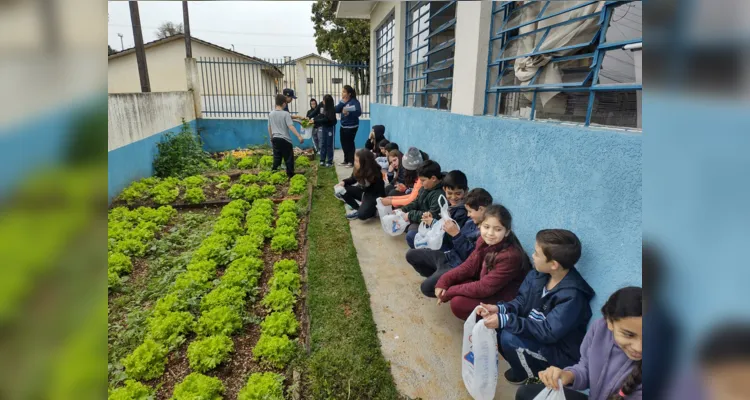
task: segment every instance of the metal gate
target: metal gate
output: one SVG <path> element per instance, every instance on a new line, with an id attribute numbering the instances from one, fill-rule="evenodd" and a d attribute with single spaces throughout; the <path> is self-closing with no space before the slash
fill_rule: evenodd
<path id="1" fill-rule="evenodd" d="M 308 100 L 315 98 L 318 103 L 322 102 L 324 95 L 329 94 L 333 97 L 336 103 L 341 96 L 341 91 L 344 85 L 349 85 L 353 87 L 357 93 L 357 97 L 362 107 L 362 117 L 369 118 L 370 83 L 369 68 L 367 64 L 318 63 L 317 63 L 308 63 L 305 70 L 306 76 Z"/>

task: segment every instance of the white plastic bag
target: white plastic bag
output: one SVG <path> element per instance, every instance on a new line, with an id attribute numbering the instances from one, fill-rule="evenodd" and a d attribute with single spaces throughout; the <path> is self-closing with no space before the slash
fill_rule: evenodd
<path id="1" fill-rule="evenodd" d="M 445 232 L 443 226 L 446 221 L 451 219 L 449 215 L 448 202 L 446 198 L 441 195 L 438 200 L 441 210 L 441 219 L 433 221 L 432 225 L 428 227 L 425 223 L 420 223 L 417 235 L 415 236 L 414 243 L 415 249 L 426 248 L 434 250 L 439 250 L 442 246 L 444 234 Z"/>
<path id="2" fill-rule="evenodd" d="M 565 400 L 564 390 L 560 389 L 561 390 L 556 390 L 545 388 L 533 399 L 536 400 Z M 558 382 L 558 387 L 563 388 L 562 381 L 561 378 Z"/>
<path id="3" fill-rule="evenodd" d="M 347 192 L 343 186 L 335 185 L 334 187 L 334 191 L 335 195 L 342 196 Z"/>
<path id="4" fill-rule="evenodd" d="M 312 137 L 313 126 L 306 128 L 305 127 L 301 127 L 301 135 L 303 139 L 311 139 Z"/>
<path id="5" fill-rule="evenodd" d="M 494 399 L 498 375 L 498 352 L 496 331 L 485 326 L 483 320 L 477 321 L 477 310 L 481 307 L 477 306 L 465 322 L 462 351 L 462 375 L 465 387 L 474 400 L 489 400 Z"/>
<path id="6" fill-rule="evenodd" d="M 400 211 L 393 212 L 392 207 L 383 205 L 381 197 L 376 200 L 376 206 L 384 232 L 392 236 L 397 236 L 401 234 L 405 231 L 409 224 L 404 217 L 404 213 Z"/>

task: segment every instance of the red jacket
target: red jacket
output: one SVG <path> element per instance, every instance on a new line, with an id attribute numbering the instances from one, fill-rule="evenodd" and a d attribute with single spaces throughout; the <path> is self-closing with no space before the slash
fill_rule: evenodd
<path id="1" fill-rule="evenodd" d="M 525 275 L 522 270 L 522 256 L 517 249 L 504 242 L 491 246 L 486 245 L 481 236 L 477 240 L 475 249 L 467 259 L 459 266 L 445 273 L 439 280 L 435 287 L 447 290 L 440 298 L 444 301 L 448 301 L 456 296 L 461 296 L 478 299 L 484 299 L 491 298 L 495 301 L 509 301 L 515 298 Z M 496 252 L 492 269 L 488 270 L 485 260 L 486 255 L 491 252 Z"/>

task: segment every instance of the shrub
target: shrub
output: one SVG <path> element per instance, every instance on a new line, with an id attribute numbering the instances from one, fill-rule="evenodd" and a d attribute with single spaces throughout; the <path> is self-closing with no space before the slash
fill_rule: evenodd
<path id="1" fill-rule="evenodd" d="M 307 178 L 303 175 L 295 175 L 290 181 L 290 185 L 288 193 L 293 195 L 300 194 L 304 193 L 307 183 Z"/>
<path id="2" fill-rule="evenodd" d="M 283 259 L 276 262 L 273 266 L 273 270 L 274 274 L 281 272 L 287 272 L 289 271 L 294 272 L 298 272 L 299 267 L 296 261 L 287 259 Z"/>
<path id="3" fill-rule="evenodd" d="M 249 169 L 256 168 L 258 165 L 259 159 L 256 157 L 247 156 L 242 158 L 241 158 L 237 164 L 237 167 L 241 169 Z"/>
<path id="4" fill-rule="evenodd" d="M 262 333 L 274 336 L 280 336 L 285 335 L 292 336 L 296 335 L 299 328 L 299 323 L 291 310 L 275 312 L 268 315 L 261 324 Z"/>
<path id="5" fill-rule="evenodd" d="M 155 175 L 162 178 L 170 176 L 184 177 L 199 174 L 207 168 L 209 158 L 206 152 L 203 151 L 200 138 L 191 131 L 189 125 L 183 121 L 182 127 L 180 133 L 167 133 L 161 142 L 157 144 L 158 152 L 153 163 Z"/>
<path id="6" fill-rule="evenodd" d="M 183 381 L 176 385 L 171 400 L 221 400 L 225 389 L 221 380 L 215 377 L 211 377 L 195 372 L 193 372 L 183 379 Z"/>
<path id="7" fill-rule="evenodd" d="M 191 369 L 200 372 L 205 372 L 213 369 L 224 361 L 226 361 L 234 350 L 234 345 L 232 341 L 228 336 L 222 335 L 217 335 L 194 341 L 189 345 L 187 353 L 189 362 Z"/>
<path id="8" fill-rule="evenodd" d="M 247 187 L 241 184 L 235 184 L 231 186 L 227 192 L 227 196 L 232 199 L 241 199 L 245 198 L 245 194 L 247 190 Z"/>
<path id="9" fill-rule="evenodd" d="M 288 226 L 292 227 L 297 228 L 299 223 L 299 220 L 296 213 L 290 212 L 285 212 L 287 213 L 280 214 L 276 222 L 276 227 L 283 226 Z"/>
<path id="10" fill-rule="evenodd" d="M 280 374 L 271 372 L 264 373 L 255 373 L 251 374 L 245 387 L 240 392 L 238 396 L 238 400 L 284 400 L 283 389 L 284 376 Z"/>
<path id="11" fill-rule="evenodd" d="M 274 185 L 282 184 L 286 182 L 287 182 L 288 178 L 286 172 L 282 171 L 280 171 L 272 174 L 270 178 L 267 182 Z"/>
<path id="12" fill-rule="evenodd" d="M 285 213 L 293 213 L 297 214 L 298 210 L 298 206 L 294 200 L 285 200 L 280 203 L 277 212 L 280 216 L 281 215 Z"/>
<path id="13" fill-rule="evenodd" d="M 194 321 L 193 315 L 188 312 L 170 312 L 163 315 L 153 316 L 148 320 L 149 328 L 147 337 L 151 338 L 156 342 L 170 349 L 175 347 L 183 342 L 186 334 L 192 329 Z"/>
<path id="14" fill-rule="evenodd" d="M 193 188 L 199 188 L 203 186 L 207 182 L 207 178 L 201 175 L 195 175 L 184 178 L 181 183 L 184 187 L 188 189 Z"/>
<path id="15" fill-rule="evenodd" d="M 184 198 L 187 203 L 194 204 L 198 204 L 204 202 L 206 199 L 203 189 L 198 187 L 199 188 L 191 188 L 186 190 Z"/>
<path id="16" fill-rule="evenodd" d="M 262 305 L 268 309 L 274 311 L 281 311 L 290 310 L 294 307 L 295 298 L 292 292 L 288 290 L 284 289 L 275 290 L 271 289 L 262 300 Z"/>
<path id="17" fill-rule="evenodd" d="M 153 199 L 156 204 L 164 205 L 172 203 L 179 197 L 179 187 L 174 183 L 166 181 L 162 181 L 162 182 L 155 186 L 149 191 Z"/>
<path id="18" fill-rule="evenodd" d="M 265 155 L 267 156 L 262 156 L 259 161 L 259 167 L 262 169 L 271 169 L 273 165 L 273 157 L 271 156 Z"/>
<path id="19" fill-rule="evenodd" d="M 124 382 L 124 386 L 111 390 L 108 395 L 108 400 L 148 400 L 153 398 L 153 389 L 141 383 L 131 379 L 129 379 Z"/>
<path id="20" fill-rule="evenodd" d="M 193 253 L 193 261 L 207 260 L 211 260 L 215 262 L 219 265 L 224 265 L 228 262 L 229 258 L 231 244 L 232 238 L 225 234 L 219 234 L 213 233 L 203 241 L 199 248 Z"/>
<path id="21" fill-rule="evenodd" d="M 152 310 L 152 316 L 164 316 L 174 312 L 185 310 L 187 308 L 187 304 L 185 298 L 180 296 L 178 293 L 170 293 L 163 297 L 158 300 L 157 301 Z"/>
<path id="22" fill-rule="evenodd" d="M 132 270 L 132 263 L 129 257 L 124 254 L 120 253 L 110 253 L 108 256 L 108 271 L 112 271 L 120 275 L 124 273 L 130 273 Z"/>
<path id="23" fill-rule="evenodd" d="M 286 335 L 282 336 L 274 336 L 263 333 L 257 343 L 253 350 L 253 355 L 255 359 L 276 368 L 283 368 L 289 363 L 294 356 L 296 351 L 296 345 Z"/>
<path id="24" fill-rule="evenodd" d="M 237 311 L 239 311 L 244 307 L 246 292 L 241 288 L 226 286 L 218 286 L 202 298 L 201 303 L 201 310 L 204 311 L 221 306 L 227 306 Z"/>
<path id="25" fill-rule="evenodd" d="M 252 174 L 242 174 L 239 178 L 239 182 L 242 184 L 250 184 L 258 182 L 258 178 L 256 175 Z"/>
<path id="26" fill-rule="evenodd" d="M 211 309 L 203 313 L 196 324 L 196 333 L 202 336 L 225 335 L 230 335 L 234 332 L 242 327 L 242 319 L 238 312 L 227 306 L 220 306 Z"/>
<path id="27" fill-rule="evenodd" d="M 300 274 L 296 271 L 286 271 L 282 272 L 280 271 L 274 273 L 273 277 L 271 278 L 270 285 L 273 290 L 287 289 L 294 294 L 298 294 L 301 286 L 301 281 Z"/>
<path id="28" fill-rule="evenodd" d="M 261 248 L 265 239 L 262 235 L 256 234 L 240 236 L 236 239 L 232 252 L 235 258 L 248 257 L 259 257 L 262 253 Z"/>
<path id="29" fill-rule="evenodd" d="M 187 265 L 186 270 L 189 271 L 194 271 L 203 272 L 208 274 L 213 277 L 216 271 L 217 265 L 214 261 L 208 260 L 193 260 Z"/>
<path id="30" fill-rule="evenodd" d="M 233 237 L 240 235 L 244 231 L 240 220 L 230 217 L 221 218 L 214 224 L 213 231 L 214 234 L 224 234 Z"/>
<path id="31" fill-rule="evenodd" d="M 157 378 L 162 375 L 164 371 L 167 351 L 165 347 L 159 344 L 155 341 L 148 338 L 129 355 L 122 360 L 122 363 L 125 368 L 127 375 L 131 378 L 139 380 L 149 380 Z"/>
<path id="32" fill-rule="evenodd" d="M 260 192 L 260 196 L 258 197 L 268 197 L 272 196 L 275 192 L 276 190 L 275 186 L 271 185 L 265 185 L 261 187 Z"/>
<path id="33" fill-rule="evenodd" d="M 292 251 L 298 249 L 298 243 L 296 239 L 293 235 L 279 235 L 273 237 L 271 244 L 271 249 L 277 252 L 288 251 Z"/>
<path id="34" fill-rule="evenodd" d="M 259 182 L 266 183 L 270 182 L 273 172 L 269 171 L 262 171 L 257 174 L 258 180 Z"/>

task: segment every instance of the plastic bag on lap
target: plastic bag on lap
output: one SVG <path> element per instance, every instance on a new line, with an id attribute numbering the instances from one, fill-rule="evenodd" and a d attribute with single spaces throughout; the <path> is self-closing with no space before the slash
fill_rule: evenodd
<path id="1" fill-rule="evenodd" d="M 441 210 L 441 219 L 433 221 L 432 225 L 428 227 L 425 223 L 420 223 L 419 229 L 414 241 L 414 246 L 416 249 L 427 248 L 434 250 L 439 250 L 442 246 L 444 236 L 445 232 L 443 226 L 446 221 L 451 220 L 449 212 L 448 203 L 447 199 L 441 195 L 438 200 Z"/>
<path id="2" fill-rule="evenodd" d="M 391 206 L 386 206 L 382 204 L 382 199 L 378 198 L 376 201 L 376 207 L 384 232 L 391 236 L 397 236 L 403 233 L 410 223 L 404 219 L 404 212 L 398 211 L 394 212 Z"/>
<path id="3" fill-rule="evenodd" d="M 565 400 L 564 390 L 556 390 L 545 388 L 533 399 L 536 400 Z M 562 380 L 558 380 L 558 386 L 562 389 Z"/>
<path id="4" fill-rule="evenodd" d="M 498 352 L 496 331 L 485 326 L 483 320 L 477 321 L 478 305 L 464 323 L 464 330 L 462 352 L 462 375 L 465 386 L 470 395 L 477 400 L 489 400 L 494 399 L 498 375 Z"/>

